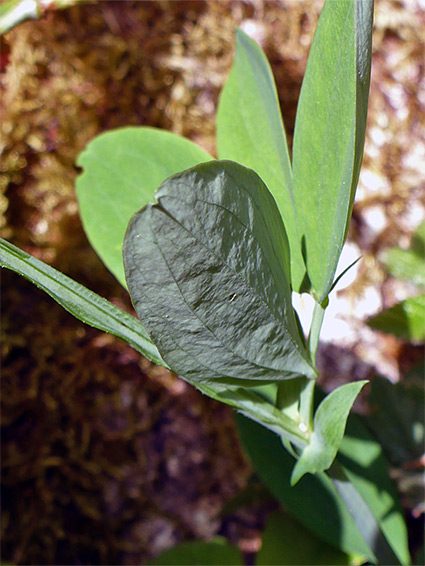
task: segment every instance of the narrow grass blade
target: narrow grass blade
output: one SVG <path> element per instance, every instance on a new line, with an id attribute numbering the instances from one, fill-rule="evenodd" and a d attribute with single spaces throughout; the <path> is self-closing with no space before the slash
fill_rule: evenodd
<path id="1" fill-rule="evenodd" d="M 26 278 L 47 293 L 69 312 L 84 323 L 119 337 L 154 363 L 167 367 L 155 346 L 150 340 L 146 331 L 137 319 L 85 287 L 46 264 L 6 241 L 0 238 L 0 265 L 12 270 Z"/>

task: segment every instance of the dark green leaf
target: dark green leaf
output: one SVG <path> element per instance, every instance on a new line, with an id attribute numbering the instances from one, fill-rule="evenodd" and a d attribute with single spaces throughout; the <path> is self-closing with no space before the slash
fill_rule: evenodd
<path id="1" fill-rule="evenodd" d="M 253 385 L 285 379 L 301 374 L 314 378 L 317 374 L 308 360 L 308 355 L 300 339 L 292 308 L 289 278 L 289 252 L 285 231 L 275 202 L 262 181 L 254 172 L 235 163 L 218 161 L 201 165 L 172 177 L 164 182 L 157 194 L 158 203 L 144 208 L 131 221 L 125 238 L 124 258 L 127 281 L 136 311 L 165 360 L 178 374 L 200 383 L 222 382 L 244 385 Z"/>
<path id="2" fill-rule="evenodd" d="M 287 230 L 291 253 L 291 272 L 293 289 L 297 291 L 301 289 L 306 271 L 297 234 L 293 200 L 293 180 L 286 138 L 275 84 L 269 64 L 262 50 L 256 43 L 240 30 L 236 30 L 236 49 L 233 67 L 221 94 L 217 116 L 217 143 L 219 158 L 233 160 L 256 171 L 269 189 L 275 199 Z"/>
<path id="3" fill-rule="evenodd" d="M 257 556 L 256 564 L 257 566 L 312 565 L 335 565 L 339 566 L 352 563 L 347 555 L 320 539 L 296 520 L 283 511 L 277 511 L 268 519 L 262 539 L 262 546 Z"/>
<path id="4" fill-rule="evenodd" d="M 371 547 L 365 542 L 343 500 L 328 477 L 324 474 L 304 476 L 295 487 L 290 487 L 290 476 L 295 460 L 283 449 L 277 436 L 252 422 L 238 416 L 236 420 L 243 444 L 251 460 L 255 470 L 266 486 L 283 504 L 287 510 L 303 524 L 322 539 L 331 543 L 345 552 L 359 554 L 373 559 L 373 554 L 379 551 L 374 541 L 380 539 L 382 546 L 380 531 L 386 536 L 387 545 L 391 546 L 402 564 L 409 564 L 410 559 L 407 542 L 407 532 L 397 492 L 393 482 L 389 476 L 387 464 L 379 444 L 370 434 L 359 416 L 351 414 L 348 420 L 345 434 L 337 459 L 349 476 L 354 488 L 367 504 L 376 521 L 372 528 L 370 540 Z M 362 527 L 363 517 L 356 517 Z M 389 553 L 389 549 L 384 549 L 385 555 Z"/>
<path id="5" fill-rule="evenodd" d="M 278 436 L 253 422 L 237 415 L 236 420 L 242 442 L 255 470 L 266 486 L 294 517 L 319 537 L 347 553 L 355 553 L 372 558 L 373 554 L 366 544 L 341 498 L 337 493 L 331 481 L 325 474 L 304 476 L 296 486 L 290 487 L 290 476 L 296 460 L 284 449 Z"/>
<path id="6" fill-rule="evenodd" d="M 154 201 L 154 194 L 161 182 L 174 173 L 212 159 L 210 155 L 190 141 L 169 132 L 147 127 L 127 127 L 102 134 L 93 140 L 79 156 L 77 163 L 84 171 L 78 178 L 76 184 L 77 194 L 83 225 L 90 242 L 104 263 L 125 287 L 125 281 L 122 257 L 122 245 L 127 226 L 133 214 L 147 203 Z"/>
<path id="7" fill-rule="evenodd" d="M 62 306 L 77 318 L 87 324 L 116 336 L 120 338 L 155 363 L 166 366 L 155 346 L 150 340 L 143 327 L 137 319 L 118 308 L 108 301 L 53 268 L 31 256 L 3 239 L 0 239 L 0 265 L 14 271 L 28 279 L 51 296 Z"/>
<path id="8" fill-rule="evenodd" d="M 368 319 L 367 324 L 372 328 L 388 334 L 393 334 L 399 338 L 410 341 L 417 342 L 425 342 L 425 295 L 420 295 L 415 297 L 409 298 L 396 304 L 392 307 L 387 309 Z"/>
<path id="9" fill-rule="evenodd" d="M 367 112 L 370 75 L 373 0 L 327 0 L 322 11 L 311 48 L 298 104 L 294 136 L 293 159 L 294 194 L 298 233 L 309 277 L 317 302 L 322 303 L 326 298 L 332 285 L 338 261 L 346 235 L 350 218 L 362 159 Z"/>
<path id="10" fill-rule="evenodd" d="M 230 566 L 243 564 L 240 552 L 234 547 L 223 541 L 207 542 L 195 541 L 180 544 L 166 551 L 153 560 L 149 562 L 150 566 L 213 566 Z"/>
<path id="11" fill-rule="evenodd" d="M 367 420 L 381 444 L 392 465 L 399 466 L 418 459 L 422 456 L 425 442 L 425 433 L 424 429 L 425 415 L 424 400 L 425 394 L 423 376 L 424 378 L 424 365 L 421 364 L 420 378 L 416 381 L 405 380 L 395 384 L 384 378 L 378 376 L 373 379 L 369 399 L 371 410 Z"/>
<path id="12" fill-rule="evenodd" d="M 68 277 L 9 243 L 0 239 L 0 265 L 12 270 L 28 279 L 48 294 L 78 319 L 94 327 L 117 336 L 155 363 L 167 367 L 141 324 L 138 320 Z M 307 440 L 295 423 L 282 414 L 268 401 L 251 390 L 214 383 L 208 385 L 189 381 L 205 394 L 242 411 L 245 415 L 258 421 L 271 430 L 284 434 L 296 445 L 303 448 Z"/>
<path id="13" fill-rule="evenodd" d="M 334 460 L 343 438 L 349 412 L 358 394 L 367 381 L 360 381 L 346 384 L 333 391 L 323 399 L 316 411 L 314 418 L 314 427 L 309 443 L 304 449 L 292 472 L 291 482 L 294 486 L 304 474 L 321 472 L 329 468 Z"/>

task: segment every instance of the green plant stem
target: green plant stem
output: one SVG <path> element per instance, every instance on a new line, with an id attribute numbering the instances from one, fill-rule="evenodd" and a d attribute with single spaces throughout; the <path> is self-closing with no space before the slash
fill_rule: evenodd
<path id="1" fill-rule="evenodd" d="M 300 418 L 302 423 L 306 426 L 308 431 L 313 431 L 314 400 L 315 380 L 308 380 L 300 395 Z M 308 338 L 307 345 L 311 360 L 315 365 L 320 333 L 322 325 L 326 306 L 316 303 L 314 308 L 310 330 Z"/>
<path id="2" fill-rule="evenodd" d="M 308 349 L 312 361 L 315 365 L 317 351 L 319 340 L 320 333 L 322 325 L 326 307 L 327 307 L 327 300 L 325 305 L 319 303 L 315 303 L 310 330 L 307 343 Z"/>

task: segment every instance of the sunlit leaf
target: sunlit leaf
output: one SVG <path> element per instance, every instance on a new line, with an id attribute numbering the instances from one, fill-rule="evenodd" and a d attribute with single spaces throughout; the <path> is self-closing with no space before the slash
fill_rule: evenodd
<path id="1" fill-rule="evenodd" d="M 294 134 L 293 155 L 294 198 L 299 239 L 316 300 L 321 303 L 325 300 L 331 288 L 350 219 L 362 159 L 367 112 L 370 76 L 373 0 L 327 0 L 322 10 L 311 48 L 298 104 Z"/>
<path id="2" fill-rule="evenodd" d="M 233 160 L 256 171 L 269 189 L 275 199 L 284 222 L 290 244 L 291 260 L 291 277 L 294 290 L 299 291 L 308 287 L 305 277 L 306 271 L 297 234 L 293 200 L 293 179 L 286 138 L 275 84 L 270 66 L 260 47 L 242 31 L 238 29 L 236 33 L 236 49 L 233 67 L 220 96 L 217 118 L 217 143 L 219 158 Z"/>
<path id="3" fill-rule="evenodd" d="M 81 217 L 85 231 L 93 247 L 108 268 L 125 287 L 125 281 L 122 256 L 122 245 L 127 226 L 134 213 L 146 204 L 154 200 L 154 194 L 161 182 L 170 176 L 182 170 L 213 158 L 198 146 L 188 140 L 166 131 L 145 127 L 128 127 L 107 132 L 96 137 L 79 156 L 77 163 L 84 171 L 77 179 L 76 188 Z"/>

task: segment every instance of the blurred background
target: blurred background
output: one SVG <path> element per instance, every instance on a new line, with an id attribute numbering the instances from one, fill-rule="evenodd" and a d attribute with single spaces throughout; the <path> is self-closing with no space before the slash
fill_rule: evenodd
<path id="1" fill-rule="evenodd" d="M 263 523 L 275 504 L 270 500 L 236 509 L 224 506 L 245 489 L 253 473 L 239 443 L 231 409 L 208 399 L 165 370 L 153 366 L 119 340 L 82 325 L 38 289 L 13 273 L 2 272 L 1 350 L 2 354 L 2 558 L 15 564 L 141 564 L 180 541 L 222 534 L 249 554 L 260 548 Z M 276 80 L 286 129 L 291 145 L 298 94 L 322 0 L 215 0 L 75 2 L 66 9 L 47 8 L 38 20 L 23 22 L 1 36 L 1 96 L 0 234 L 130 312 L 129 297 L 95 255 L 82 231 L 75 194 L 76 158 L 90 140 L 102 131 L 129 125 L 150 125 L 185 135 L 215 155 L 215 116 L 218 97 L 233 61 L 235 25 L 259 42 L 270 62 Z M 420 545 L 424 512 L 420 432 L 411 448 L 407 439 L 423 420 L 423 331 L 404 325 L 395 306 L 419 293 L 425 281 L 423 262 L 408 270 L 408 254 L 423 257 L 425 142 L 425 2 L 421 0 L 376 0 L 371 93 L 364 162 L 343 265 L 362 255 L 362 259 L 342 281 L 330 305 L 319 353 L 321 383 L 327 391 L 346 381 L 365 378 L 376 381 L 375 397 L 361 399 L 356 410 L 373 415 L 399 488 L 414 547 Z M 298 297 L 297 307 L 308 316 L 308 298 Z M 386 319 L 371 319 L 380 311 L 393 307 Z M 379 424 L 382 406 L 388 411 Z"/>

